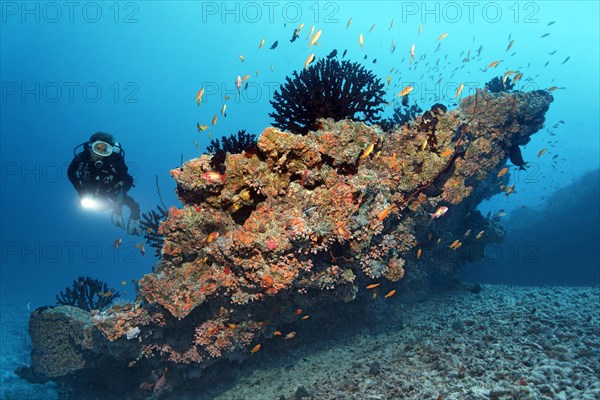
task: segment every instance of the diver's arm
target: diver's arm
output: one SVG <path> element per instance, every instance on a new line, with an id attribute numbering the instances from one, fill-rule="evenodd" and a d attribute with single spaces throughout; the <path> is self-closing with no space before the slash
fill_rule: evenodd
<path id="1" fill-rule="evenodd" d="M 77 170 L 80 163 L 80 159 L 79 155 L 76 155 L 71 162 L 68 168 L 67 174 L 70 181 L 78 193 L 81 195 L 83 191 L 83 187 L 77 176 Z"/>
<path id="2" fill-rule="evenodd" d="M 118 175 L 117 180 L 123 182 L 123 189 L 126 193 L 133 185 L 133 178 L 128 172 L 128 168 L 126 164 L 124 159 L 123 159 L 118 163 L 117 172 Z"/>

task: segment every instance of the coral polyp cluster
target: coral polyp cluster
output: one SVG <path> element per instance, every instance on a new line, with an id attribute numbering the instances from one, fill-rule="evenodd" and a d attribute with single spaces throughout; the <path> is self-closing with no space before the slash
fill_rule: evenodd
<path id="1" fill-rule="evenodd" d="M 371 123 L 378 121 L 377 114 L 383 110 L 384 96 L 383 83 L 370 71 L 359 64 L 348 61 L 340 61 L 333 59 L 323 59 L 298 73 L 294 72 L 292 78 L 286 76 L 286 82 L 279 90 L 275 92 L 271 103 L 275 111 L 269 115 L 274 119 L 273 127 L 299 134 L 307 134 L 310 130 L 317 131 L 320 127 L 317 120 L 321 118 L 331 118 L 335 121 L 349 119 Z"/>

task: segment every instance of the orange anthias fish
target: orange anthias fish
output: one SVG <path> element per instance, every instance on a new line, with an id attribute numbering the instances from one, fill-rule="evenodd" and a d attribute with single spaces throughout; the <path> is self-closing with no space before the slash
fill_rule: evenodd
<path id="1" fill-rule="evenodd" d="M 206 180 L 210 183 L 212 184 L 221 182 L 220 183 L 224 184 L 225 182 L 225 175 L 214 171 L 208 171 L 204 173 L 203 173 L 201 177 Z"/>
<path id="2" fill-rule="evenodd" d="M 387 294 L 383 297 L 388 298 L 392 296 L 396 293 L 396 290 L 391 290 L 391 291 L 387 293 Z"/>
<path id="3" fill-rule="evenodd" d="M 258 48 L 261 49 L 263 46 L 265 42 L 265 39 L 264 38 L 262 39 L 261 40 Z"/>
<path id="4" fill-rule="evenodd" d="M 445 215 L 445 213 L 448 211 L 448 207 L 444 206 L 440 206 L 434 213 L 429 213 L 429 216 L 430 214 L 432 220 L 435 219 L 439 218 Z"/>
<path id="5" fill-rule="evenodd" d="M 314 35 L 310 41 L 309 43 L 309 47 L 316 43 L 317 41 L 320 37 L 321 36 L 322 30 L 318 30 Z"/>
<path id="6" fill-rule="evenodd" d="M 345 237 L 343 238 L 349 239 L 351 235 L 351 233 L 344 227 L 341 226 L 336 229 L 337 233 L 343 236 Z"/>
<path id="7" fill-rule="evenodd" d="M 145 248 L 144 244 L 141 244 L 140 248 L 140 252 L 142 256 L 146 254 Z"/>
<path id="8" fill-rule="evenodd" d="M 359 44 L 361 48 L 361 50 L 365 51 L 364 50 L 364 37 L 362 33 L 359 36 Z"/>
<path id="9" fill-rule="evenodd" d="M 374 283 L 376 284 L 371 284 L 366 286 L 366 289 L 373 289 L 379 286 L 381 284 L 379 283 Z"/>
<path id="10" fill-rule="evenodd" d="M 494 61 L 490 63 L 487 67 L 488 68 L 494 68 L 498 66 L 500 62 L 501 61 Z"/>
<path id="11" fill-rule="evenodd" d="M 503 176 L 508 170 L 508 169 L 509 168 L 505 167 L 501 169 L 497 175 L 497 178 L 499 178 Z"/>
<path id="12" fill-rule="evenodd" d="M 439 41 L 447 37 L 448 35 L 447 31 L 446 33 L 444 33 L 437 38 L 437 41 Z"/>
<path id="13" fill-rule="evenodd" d="M 513 83 L 517 82 L 518 81 L 522 78 L 523 74 L 519 72 L 520 73 L 518 73 L 514 76 Z"/>
<path id="14" fill-rule="evenodd" d="M 422 254 L 422 250 L 420 247 L 417 252 L 417 259 L 421 259 L 420 258 Z"/>
<path id="15" fill-rule="evenodd" d="M 384 221 L 392 210 L 397 207 L 393 204 L 385 208 L 379 215 L 379 221 Z"/>
<path id="16" fill-rule="evenodd" d="M 476 239 L 478 240 L 481 239 L 481 236 L 482 238 L 485 232 L 483 230 L 481 231 L 476 235 Z"/>
<path id="17" fill-rule="evenodd" d="M 296 333 L 297 332 L 293 331 L 289 333 L 285 336 L 285 340 L 289 340 L 293 339 L 296 335 Z"/>
<path id="18" fill-rule="evenodd" d="M 454 98 L 455 96 L 455 98 L 459 96 L 462 91 L 464 87 L 464 83 L 461 83 L 458 88 L 456 92 Z"/>
<path id="19" fill-rule="evenodd" d="M 413 90 L 413 86 L 410 86 L 410 85 L 406 87 L 396 96 L 401 97 L 402 97 L 408 94 Z"/>
<path id="20" fill-rule="evenodd" d="M 504 84 L 508 78 L 508 77 L 513 75 L 517 72 L 510 70 L 503 75 L 502 82 Z"/>
<path id="21" fill-rule="evenodd" d="M 218 115 L 216 113 L 212 120 L 212 124 L 213 126 L 216 125 L 218 119 Z"/>
<path id="22" fill-rule="evenodd" d="M 441 155 L 441 157 L 446 157 L 452 154 L 452 149 L 448 149 L 444 151 Z"/>
<path id="23" fill-rule="evenodd" d="M 202 97 L 204 93 L 204 88 L 201 88 L 197 94 L 196 99 L 196 101 L 198 105 L 199 106 L 202 100 Z"/>
<path id="24" fill-rule="evenodd" d="M 505 189 L 505 193 L 507 197 L 514 192 L 515 192 L 515 186 L 513 183 L 512 185 Z"/>
<path id="25" fill-rule="evenodd" d="M 537 156 L 537 158 L 540 158 L 545 152 L 546 154 L 547 149 L 545 148 L 544 148 L 540 150 Z"/>
<path id="26" fill-rule="evenodd" d="M 308 65 L 314 60 L 314 53 L 311 53 L 306 60 L 304 65 L 304 69 L 307 69 Z"/>
<path id="27" fill-rule="evenodd" d="M 373 143 L 371 143 L 365 150 L 361 155 L 360 158 L 361 159 L 367 158 L 372 152 L 374 150 L 375 144 Z"/>
<path id="28" fill-rule="evenodd" d="M 209 233 L 206 238 L 206 243 L 211 243 L 215 241 L 219 236 L 219 232 L 215 231 L 214 231 L 210 233 Z"/>
<path id="29" fill-rule="evenodd" d="M 259 351 L 261 347 L 261 344 L 258 344 L 256 345 L 252 348 L 251 353 L 255 353 Z"/>

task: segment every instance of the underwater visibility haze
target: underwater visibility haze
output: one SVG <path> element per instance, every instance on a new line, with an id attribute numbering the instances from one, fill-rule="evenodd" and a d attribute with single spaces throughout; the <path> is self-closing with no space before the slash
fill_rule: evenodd
<path id="1" fill-rule="evenodd" d="M 595 1 L 436 2 L 388 1 L 259 2 L 207 1 L 39 2 L 1 1 L 0 218 L 0 397 L 5 399 L 600 399 L 599 6 Z"/>

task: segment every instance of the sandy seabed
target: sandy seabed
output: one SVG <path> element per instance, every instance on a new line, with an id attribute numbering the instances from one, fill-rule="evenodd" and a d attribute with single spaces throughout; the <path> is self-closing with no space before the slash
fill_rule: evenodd
<path id="1" fill-rule="evenodd" d="M 431 295 L 428 300 L 411 304 L 395 301 L 378 301 L 373 304 L 371 318 L 359 323 L 367 325 L 316 343 L 301 338 L 286 351 L 269 352 L 267 341 L 260 352 L 207 387 L 202 381 L 202 389 L 179 391 L 172 387 L 147 398 L 160 399 L 276 400 L 313 399 L 317 400 L 352 399 L 467 399 L 570 399 L 585 400 L 600 399 L 600 287 L 522 287 L 485 285 L 480 293 L 474 294 L 466 290 L 454 290 Z M 0 392 L 1 399 L 37 400 L 58 398 L 51 384 L 32 385 L 17 377 L 12 370 L 27 360 L 27 343 L 21 336 L 3 332 Z M 4 314 L 3 327 L 7 324 Z"/>
<path id="2" fill-rule="evenodd" d="M 309 351 L 295 360 L 265 361 L 234 385 L 216 396 L 218 400 L 278 399 L 445 399 L 600 399 L 600 287 L 520 287 L 484 285 L 479 294 L 462 291 L 440 293 L 423 302 L 410 305 L 398 304 L 387 309 L 384 314 L 386 329 L 379 333 L 358 334 L 316 351 Z"/>

